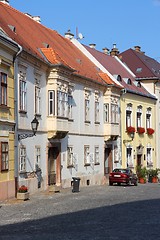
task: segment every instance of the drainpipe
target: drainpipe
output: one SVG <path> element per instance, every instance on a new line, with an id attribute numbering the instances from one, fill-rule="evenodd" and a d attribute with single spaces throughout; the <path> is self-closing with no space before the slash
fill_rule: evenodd
<path id="1" fill-rule="evenodd" d="M 23 50 L 21 46 L 17 44 L 19 48 L 19 50 L 16 54 L 13 59 L 14 69 L 14 106 L 15 122 L 15 127 L 14 132 L 15 130 L 14 148 L 14 170 L 15 186 L 15 198 L 17 194 L 18 180 L 18 133 L 18 105 L 17 107 L 18 99 L 18 82 L 17 73 L 18 75 L 16 60 L 18 56 L 19 56 L 22 51 Z"/>

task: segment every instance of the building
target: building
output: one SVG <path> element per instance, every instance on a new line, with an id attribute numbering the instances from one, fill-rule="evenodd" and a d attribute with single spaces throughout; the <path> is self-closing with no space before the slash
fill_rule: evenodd
<path id="1" fill-rule="evenodd" d="M 15 158 L 14 154 L 15 154 L 14 147 L 15 141 L 14 143 L 15 135 L 15 119 L 14 96 L 14 86 L 15 82 L 14 75 L 14 62 L 17 55 L 20 49 L 18 45 L 7 36 L 0 30 L 0 199 L 2 200 L 16 196 L 15 195 L 15 176 L 14 172 L 15 166 Z"/>
<path id="2" fill-rule="evenodd" d="M 155 131 L 156 141 L 156 148 L 155 146 L 156 152 L 156 165 L 159 169 L 160 165 L 160 160 L 159 144 L 158 146 L 160 139 L 160 127 L 159 129 L 160 121 L 160 113 L 159 109 L 160 107 L 160 103 L 159 98 L 160 100 L 160 93 L 159 95 L 160 89 L 160 63 L 154 59 L 146 55 L 144 51 L 143 53 L 140 46 L 135 46 L 134 49 L 129 49 L 119 54 L 120 59 L 130 68 L 135 75 L 136 77 L 136 81 L 137 81 L 144 85 L 147 90 L 153 95 L 155 95 L 157 99 L 156 104 L 156 108 L 154 117 L 152 113 L 152 115 L 154 122 L 154 124 L 152 120 L 152 124 L 148 124 L 148 126 L 147 127 L 152 129 Z"/>

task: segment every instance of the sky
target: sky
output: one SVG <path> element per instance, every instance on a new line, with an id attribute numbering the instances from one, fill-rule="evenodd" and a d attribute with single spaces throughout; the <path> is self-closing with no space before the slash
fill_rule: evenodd
<path id="1" fill-rule="evenodd" d="M 77 37 L 77 32 L 82 34 L 83 39 L 79 40 L 82 44 L 88 45 L 92 43 L 96 44 L 96 49 L 100 51 L 105 47 L 111 50 L 115 43 L 120 53 L 135 46 L 140 46 L 142 51 L 148 56 L 153 58 L 160 62 L 160 0 L 10 0 L 10 6 L 24 13 L 28 13 L 34 16 L 40 16 L 41 20 L 41 24 L 56 31 L 63 36 L 70 29 L 73 34 Z"/>

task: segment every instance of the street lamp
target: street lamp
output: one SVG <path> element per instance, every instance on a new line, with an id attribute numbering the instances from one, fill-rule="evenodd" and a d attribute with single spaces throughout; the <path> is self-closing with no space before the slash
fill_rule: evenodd
<path id="1" fill-rule="evenodd" d="M 35 116 L 31 123 L 31 126 L 33 133 L 25 134 L 18 134 L 18 140 L 25 139 L 26 138 L 35 136 L 36 134 L 39 123 L 36 117 Z"/>
<path id="2" fill-rule="evenodd" d="M 136 133 L 132 132 L 130 134 L 131 140 L 123 140 L 124 145 L 125 143 L 133 141 L 134 137 L 134 134 Z"/>

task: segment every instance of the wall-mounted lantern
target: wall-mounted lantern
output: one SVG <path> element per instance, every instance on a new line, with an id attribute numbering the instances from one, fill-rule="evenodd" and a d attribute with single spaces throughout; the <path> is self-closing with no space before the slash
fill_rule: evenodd
<path id="1" fill-rule="evenodd" d="M 26 138 L 35 136 L 38 128 L 39 123 L 36 117 L 35 116 L 31 123 L 31 126 L 33 133 L 27 134 L 18 134 L 18 140 L 25 139 Z"/>

